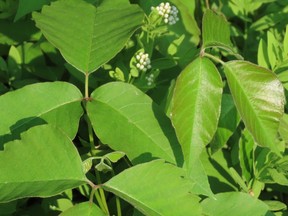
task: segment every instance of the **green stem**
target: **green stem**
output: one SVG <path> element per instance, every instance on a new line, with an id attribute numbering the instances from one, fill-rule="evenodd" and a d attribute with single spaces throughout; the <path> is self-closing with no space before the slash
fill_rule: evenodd
<path id="1" fill-rule="evenodd" d="M 207 9 L 211 9 L 210 8 L 209 0 L 204 1 L 206 2 L 206 5 Z"/>
<path id="2" fill-rule="evenodd" d="M 91 154 L 93 155 L 93 151 L 95 148 L 94 138 L 92 126 L 91 122 L 88 116 L 86 114 L 86 120 L 88 128 L 89 140 Z"/>
<path id="3" fill-rule="evenodd" d="M 120 200 L 118 196 L 114 196 L 116 197 L 116 202 L 117 214 L 118 216 L 122 216 L 121 207 L 121 205 Z M 107 164 L 108 162 L 108 165 L 112 168 L 111 173 L 112 171 L 112 177 L 116 176 L 115 175 L 115 171 L 114 173 L 112 162 L 111 164 L 110 160 L 107 159 L 105 160 Z"/>
<path id="4" fill-rule="evenodd" d="M 85 73 L 85 99 L 88 100 L 89 96 L 89 73 Z"/>
<path id="5" fill-rule="evenodd" d="M 90 203 L 93 203 L 93 198 L 95 194 L 95 196 L 97 201 L 99 205 L 99 206 L 102 210 L 103 211 L 105 212 L 106 210 L 103 204 L 100 196 L 98 191 L 97 190 L 99 187 L 99 185 L 94 185 L 92 188 L 92 189 L 89 200 Z"/>
<path id="6" fill-rule="evenodd" d="M 99 192 L 101 197 L 101 199 L 105 209 L 105 211 L 109 216 L 109 211 L 108 206 L 106 200 L 105 194 L 103 189 L 101 188 L 99 188 Z M 96 175 L 97 181 L 100 185 L 101 184 L 101 180 L 99 172 L 96 170 Z"/>
<path id="7" fill-rule="evenodd" d="M 224 62 L 220 59 L 208 53 L 205 53 L 205 52 L 201 55 L 204 56 L 205 56 L 213 60 L 214 61 L 223 65 L 225 65 L 225 62 Z"/>

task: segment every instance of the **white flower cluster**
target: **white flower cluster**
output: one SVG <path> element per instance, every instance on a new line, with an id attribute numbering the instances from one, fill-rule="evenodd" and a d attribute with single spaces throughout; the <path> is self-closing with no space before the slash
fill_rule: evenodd
<path id="1" fill-rule="evenodd" d="M 136 62 L 136 67 L 140 70 L 145 72 L 149 69 L 151 69 L 151 62 L 148 54 L 146 53 L 140 52 L 140 53 L 136 55 L 137 63 Z"/>
<path id="2" fill-rule="evenodd" d="M 146 76 L 147 84 L 149 86 L 151 86 L 153 84 L 155 77 L 154 79 L 154 74 L 149 74 L 151 75 Z"/>
<path id="3" fill-rule="evenodd" d="M 161 4 L 156 7 L 156 9 L 158 12 L 158 14 L 164 18 L 164 22 L 170 24 L 168 25 L 172 25 L 176 23 L 179 19 L 178 14 L 178 10 L 175 6 L 171 6 L 170 3 L 167 2 L 165 3 L 162 2 Z"/>

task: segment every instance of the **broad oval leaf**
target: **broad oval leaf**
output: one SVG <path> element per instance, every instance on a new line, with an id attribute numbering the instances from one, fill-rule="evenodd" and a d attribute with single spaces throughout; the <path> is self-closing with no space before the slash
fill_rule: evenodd
<path id="1" fill-rule="evenodd" d="M 222 80 L 214 64 L 208 58 L 199 58 L 195 60 L 183 70 L 177 79 L 172 100 L 172 110 L 171 117 L 173 125 L 175 128 L 176 134 L 183 150 L 185 162 L 189 170 L 192 167 L 195 160 L 197 160 L 204 147 L 211 141 L 216 130 L 220 112 L 222 89 Z"/>
<path id="2" fill-rule="evenodd" d="M 202 215 L 199 202 L 200 198 L 193 194 L 194 181 L 187 177 L 186 172 L 182 169 L 171 164 L 164 163 L 164 160 L 157 160 L 147 163 L 141 164 L 126 170 L 111 179 L 103 185 L 104 189 L 113 193 L 130 203 L 141 212 L 145 215 L 153 216 L 172 215 L 191 215 L 192 212 L 194 216 Z"/>
<path id="3" fill-rule="evenodd" d="M 135 5 L 130 5 L 128 1 L 115 2 L 115 0 L 113 5 L 106 0 L 101 3 L 97 8 L 91 4 L 81 0 L 64 0 L 54 2 L 49 6 L 44 6 L 41 13 L 33 13 L 33 17 L 36 22 L 36 26 L 40 28 L 45 37 L 57 48 L 58 48 L 65 59 L 76 68 L 84 73 L 88 73 L 92 72 L 111 59 L 121 50 L 134 31 L 141 25 L 144 15 L 141 9 Z"/>
<path id="4" fill-rule="evenodd" d="M 275 140 L 280 120 L 284 112 L 284 103 L 285 99 L 283 86 L 274 73 L 269 70 L 245 61 L 230 61 L 224 65 L 224 70 L 227 78 L 228 84 L 236 106 L 247 128 L 254 138 L 257 143 L 262 146 L 268 147 L 275 152 L 279 152 Z"/>
<path id="5" fill-rule="evenodd" d="M 58 129 L 48 125 L 42 125 L 40 126 L 34 127 L 21 135 L 21 140 L 17 140 L 4 144 L 4 151 L 0 151 L 0 165 L 1 169 L 0 174 L 0 202 L 6 202 L 25 197 L 31 197 L 38 196 L 43 197 L 52 196 L 69 189 L 82 185 L 87 181 L 82 168 L 82 162 L 77 150 L 69 137 Z"/>
<path id="6" fill-rule="evenodd" d="M 29 85 L 15 91 L 4 94 L 0 98 L 1 109 L 0 114 L 1 123 L 0 126 L 0 150 L 5 142 L 10 141 L 19 137 L 20 133 L 36 125 L 49 123 L 55 125 L 64 131 L 72 140 L 75 136 L 78 129 L 79 120 L 83 112 L 81 105 L 81 102 L 83 97 L 80 91 L 74 86 L 68 83 L 62 82 L 56 82 L 50 83 L 41 83 Z"/>
<path id="7" fill-rule="evenodd" d="M 220 193 L 216 195 L 216 199 L 207 198 L 202 202 L 201 203 L 202 208 L 203 206 L 203 211 L 205 215 L 214 216 L 230 216 L 232 212 L 234 216 L 241 216 L 246 215 L 261 216 L 266 215 L 267 212 L 268 214 L 268 206 L 263 202 L 257 199 L 246 193 L 238 192 L 230 192 L 226 193 Z"/>
<path id="8" fill-rule="evenodd" d="M 149 161 L 156 158 L 161 158 L 172 163 L 181 163 L 182 153 L 173 128 L 169 119 L 155 103 L 145 94 L 133 85 L 120 82 L 111 82 L 95 90 L 91 95 L 92 101 L 87 103 L 87 112 L 95 132 L 102 142 L 109 145 L 113 149 L 126 153 L 130 160 L 135 164 Z"/>
<path id="9" fill-rule="evenodd" d="M 107 216 L 98 206 L 93 203 L 89 202 L 84 202 L 79 204 L 78 204 L 71 208 L 70 208 L 64 212 L 59 215 L 61 216 Z"/>

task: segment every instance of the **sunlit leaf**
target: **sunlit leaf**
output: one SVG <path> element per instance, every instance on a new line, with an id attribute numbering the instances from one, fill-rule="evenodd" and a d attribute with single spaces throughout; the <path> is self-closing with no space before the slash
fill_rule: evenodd
<path id="1" fill-rule="evenodd" d="M 195 195 L 193 195 L 193 188 L 195 183 L 187 176 L 184 170 L 173 165 L 165 163 L 161 159 L 147 163 L 141 164 L 126 170 L 111 179 L 103 185 L 103 188 L 115 194 L 130 203 L 145 215 L 153 216 L 170 215 L 191 215 L 192 211 L 195 216 L 201 215 L 201 209 L 199 203 L 199 198 Z"/>
<path id="2" fill-rule="evenodd" d="M 210 187 L 201 164 L 199 164 L 199 157 L 205 146 L 211 141 L 216 130 L 220 112 L 222 88 L 222 80 L 214 64 L 208 58 L 199 58 L 195 60 L 183 70 L 177 79 L 172 100 L 172 109 L 171 118 L 179 141 L 183 150 L 186 167 L 193 177 L 199 179 L 199 176 L 202 180 L 202 183 L 206 182 L 206 191 Z"/>
<path id="3" fill-rule="evenodd" d="M 236 106 L 247 128 L 252 134 L 258 144 L 269 148 L 278 153 L 279 151 L 275 143 L 276 136 L 279 125 L 279 123 L 284 111 L 284 89 L 281 83 L 277 78 L 275 74 L 268 70 L 248 62 L 242 61 L 230 61 L 224 65 L 226 75 L 229 87 L 233 97 Z"/>
<path id="4" fill-rule="evenodd" d="M 233 216 L 241 216 L 246 215 L 261 216 L 265 215 L 268 211 L 268 207 L 266 204 L 255 198 L 246 193 L 236 192 L 231 192 L 227 193 L 221 193 L 216 195 L 216 199 L 207 198 L 202 202 L 201 203 L 203 210 L 204 213 L 210 216 L 230 216 L 233 211 Z"/>
<path id="5" fill-rule="evenodd" d="M 92 101 L 87 103 L 87 111 L 95 132 L 102 142 L 109 145 L 112 149 L 124 152 L 132 162 L 136 164 L 142 162 L 146 162 L 156 158 L 161 158 L 173 163 L 181 163 L 182 154 L 173 128 L 169 119 L 159 107 L 146 95 L 141 91 L 132 85 L 120 82 L 113 82 L 102 86 L 94 91 L 91 96 Z"/>
<path id="6" fill-rule="evenodd" d="M 135 5 L 130 5 L 127 0 L 111 4 L 111 1 L 104 1 L 97 7 L 84 1 L 74 0 L 63 0 L 54 2 L 49 6 L 44 6 L 41 13 L 33 12 L 33 17 L 36 22 L 36 26 L 40 28 L 45 37 L 57 48 L 58 48 L 65 59 L 76 68 L 84 73 L 89 73 L 94 71 L 112 58 L 122 49 L 129 38 L 137 28 L 141 25 L 144 15 L 140 8 Z"/>
<path id="7" fill-rule="evenodd" d="M 56 126 L 63 130 L 70 138 L 74 138 L 77 132 L 79 120 L 83 112 L 81 105 L 82 97 L 83 97 L 80 91 L 74 86 L 68 83 L 60 82 L 47 83 L 39 83 L 27 86 L 15 91 L 4 94 L 0 98 L 1 109 L 0 116 L 1 121 L 0 128 L 0 149 L 4 142 L 18 138 L 21 133 L 34 126 L 48 123 Z"/>

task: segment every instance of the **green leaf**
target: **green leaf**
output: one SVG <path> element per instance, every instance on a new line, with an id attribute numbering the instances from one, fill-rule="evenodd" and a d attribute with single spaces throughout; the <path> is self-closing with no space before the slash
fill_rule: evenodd
<path id="1" fill-rule="evenodd" d="M 221 112 L 220 116 L 217 130 L 211 143 L 210 144 L 211 149 L 213 154 L 224 146 L 235 131 L 237 127 L 240 122 L 240 117 L 234 104 L 233 97 L 229 94 L 224 94 L 222 95 L 221 108 Z"/>
<path id="2" fill-rule="evenodd" d="M 20 133 L 36 125 L 49 123 L 50 124 L 55 125 L 64 131 L 71 139 L 74 138 L 77 132 L 79 120 L 83 112 L 81 105 L 82 97 L 83 97 L 80 91 L 74 86 L 68 83 L 60 82 L 55 82 L 51 83 L 40 83 L 27 86 L 15 91 L 4 94 L 0 98 L 1 109 L 0 114 L 1 123 L 0 126 L 0 148 L 6 142 L 14 139 L 19 138 Z"/>
<path id="3" fill-rule="evenodd" d="M 247 193 L 235 192 L 230 192 L 228 193 L 220 193 L 216 195 L 216 199 L 207 198 L 202 202 L 201 203 L 203 210 L 204 213 L 210 216 L 230 216 L 232 212 L 234 216 L 241 216 L 246 215 L 261 216 L 265 215 L 268 211 L 268 206 L 264 203 L 257 199 L 252 197 L 248 194 Z"/>
<path id="4" fill-rule="evenodd" d="M 183 70 L 177 79 L 172 100 L 172 109 L 171 118 L 176 131 L 176 134 L 183 150 L 186 167 L 196 179 L 195 174 L 202 176 L 203 182 L 205 182 L 205 175 L 203 175 L 204 170 L 199 172 L 202 166 L 199 163 L 199 157 L 202 151 L 209 142 L 211 141 L 216 130 L 220 112 L 222 88 L 222 80 L 214 64 L 208 58 L 197 58 Z M 210 188 L 206 176 L 206 188 Z"/>
<path id="5" fill-rule="evenodd" d="M 284 140 L 287 145 L 288 143 L 288 114 L 284 114 L 280 122 L 279 129 L 279 133 L 282 139 Z"/>
<path id="6" fill-rule="evenodd" d="M 284 111 L 284 90 L 282 85 L 275 74 L 268 70 L 248 62 L 242 61 L 230 61 L 224 65 L 226 75 L 229 87 L 233 97 L 236 106 L 247 128 L 251 133 L 258 144 L 265 147 L 268 147 L 275 152 L 279 152 L 279 150 L 275 144 L 275 141 L 279 123 Z"/>
<path id="7" fill-rule="evenodd" d="M 0 151 L 0 164 L 1 168 L 0 183 L 0 188 L 1 192 L 0 197 L 0 202 L 6 202 L 25 197 L 39 196 L 42 197 L 52 196 L 69 189 L 82 185 L 87 181 L 84 173 L 82 169 L 82 162 L 77 150 L 71 140 L 62 132 L 54 127 L 43 125 L 31 129 L 21 135 L 21 140 L 13 141 L 5 144 L 4 151 Z"/>
<path id="8" fill-rule="evenodd" d="M 20 19 L 20 18 L 33 11 L 41 9 L 43 5 L 50 3 L 51 0 L 36 0 L 38 1 L 30 0 L 19 0 L 18 9 L 16 15 L 14 19 L 14 22 Z"/>
<path id="9" fill-rule="evenodd" d="M 239 157 L 240 165 L 242 173 L 242 176 L 245 178 L 246 182 L 249 182 L 253 175 L 253 166 L 254 154 L 253 156 L 254 150 L 253 152 L 254 146 L 254 140 L 252 136 L 249 132 L 249 131 L 245 129 L 242 133 L 241 137 L 239 141 Z"/>
<path id="10" fill-rule="evenodd" d="M 117 3 L 112 4 L 106 0 L 97 8 L 90 4 L 84 1 L 74 0 L 64 0 L 54 2 L 49 6 L 44 6 L 41 13 L 33 12 L 33 17 L 36 22 L 36 26 L 40 28 L 45 37 L 57 48 L 58 48 L 65 59 L 76 68 L 84 73 L 90 73 L 94 71 L 102 65 L 114 57 L 124 46 L 127 41 L 136 29 L 141 25 L 144 15 L 140 8 L 135 5 L 131 5 L 127 2 L 122 1 Z"/>
<path id="11" fill-rule="evenodd" d="M 211 10 L 207 10 L 204 15 L 203 18 L 202 30 L 203 44 L 203 48 L 214 47 L 219 47 L 224 49 L 230 52 L 234 53 L 233 48 L 233 46 L 230 40 L 230 33 L 229 24 L 226 20 L 224 16 L 222 16 L 218 15 Z"/>
<path id="12" fill-rule="evenodd" d="M 284 203 L 274 200 L 265 200 L 264 203 L 269 206 L 269 210 L 272 211 L 279 211 L 287 209 L 287 207 Z"/>
<path id="13" fill-rule="evenodd" d="M 173 163 L 181 163 L 182 153 L 173 128 L 168 118 L 156 104 L 146 95 L 141 91 L 132 85 L 120 82 L 111 82 L 96 89 L 91 95 L 92 101 L 87 103 L 87 112 L 95 132 L 102 142 L 109 145 L 112 149 L 124 152 L 134 164 L 149 161 L 156 158 L 161 158 Z"/>
<path id="14" fill-rule="evenodd" d="M 111 162 L 115 163 L 125 156 L 125 153 L 124 152 L 116 151 L 114 152 L 112 152 L 105 155 L 105 158 L 109 159 Z"/>
<path id="15" fill-rule="evenodd" d="M 216 193 L 232 191 L 237 191 L 238 187 L 235 182 L 231 175 L 229 168 L 231 166 L 231 162 L 230 158 L 231 158 L 230 151 L 229 153 L 226 149 L 222 149 L 214 153 L 212 157 L 211 158 L 207 151 L 203 151 L 201 155 L 201 161 L 209 178 L 210 185 L 213 192 Z"/>
<path id="16" fill-rule="evenodd" d="M 173 165 L 165 163 L 161 159 L 147 163 L 141 164 L 126 170 L 111 179 L 103 185 L 104 189 L 113 193 L 130 203 L 141 212 L 145 215 L 153 216 L 172 215 L 191 215 L 192 211 L 194 216 L 201 215 L 201 209 L 199 203 L 199 198 L 195 195 L 193 193 L 194 182 L 187 176 L 184 170 Z"/>
<path id="17" fill-rule="evenodd" d="M 171 0 L 171 2 L 175 4 L 178 10 L 180 11 L 181 15 L 181 19 L 185 28 L 185 30 L 191 34 L 192 38 L 191 40 L 196 44 L 199 44 L 200 38 L 200 30 L 197 24 L 196 20 L 194 16 L 196 8 L 196 4 L 198 4 L 194 1 L 186 0 Z"/>
<path id="18" fill-rule="evenodd" d="M 78 204 L 71 208 L 70 208 L 64 212 L 59 215 L 61 216 L 96 216 L 106 216 L 106 215 L 98 206 L 93 203 L 89 202 L 83 202 L 79 204 Z"/>
<path id="19" fill-rule="evenodd" d="M 13 23 L 10 21 L 4 20 L 0 20 L 0 30 L 1 28 L 0 37 L 0 44 L 12 45 L 16 45 L 21 43 L 25 41 L 38 40 L 40 37 L 40 31 L 36 28 L 34 23 L 30 20 L 20 20 L 17 22 Z M 25 31 L 19 31 L 19 29 L 25 29 Z"/>
<path id="20" fill-rule="evenodd" d="M 268 55 L 267 46 L 267 42 L 266 44 L 265 40 L 261 39 L 259 43 L 257 55 L 257 59 L 258 65 L 266 68 L 270 68 L 270 64 Z"/>

